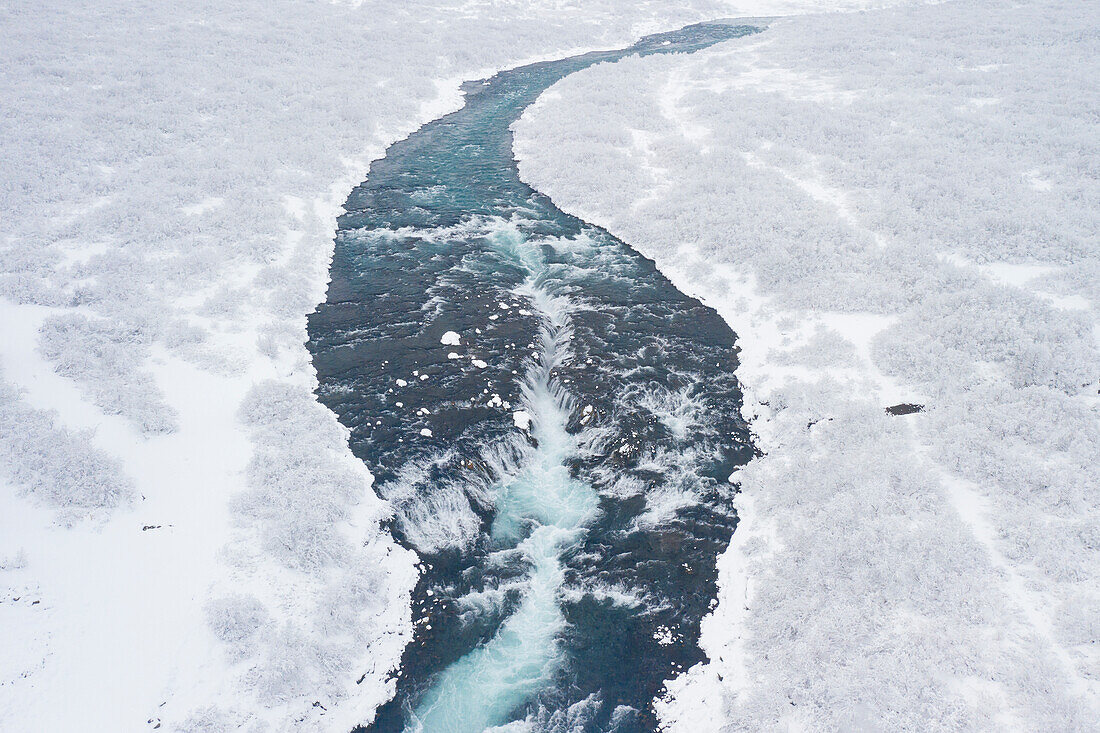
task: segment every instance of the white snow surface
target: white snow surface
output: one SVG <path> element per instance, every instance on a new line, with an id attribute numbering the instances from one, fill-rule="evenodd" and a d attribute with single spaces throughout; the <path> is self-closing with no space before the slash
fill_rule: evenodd
<path id="1" fill-rule="evenodd" d="M 407 596 L 416 576 L 415 559 L 378 528 L 391 509 L 371 490 L 371 477 L 347 449 L 347 433 L 311 395 L 316 380 L 305 347 L 305 317 L 324 296 L 335 221 L 342 201 L 386 145 L 461 104 L 459 84 L 523 62 L 627 44 L 641 35 L 708 18 L 872 5 L 862 0 L 794 1 L 572 2 L 429 0 L 345 3 L 316 0 L 171 3 L 154 1 L 41 3 L 15 0 L 0 8 L 0 424 L 0 730 L 348 731 L 393 693 L 387 678 L 412 630 Z"/>
<path id="2" fill-rule="evenodd" d="M 607 228 L 650 258 L 680 287 L 718 310 L 740 337 L 745 407 L 765 456 L 738 471 L 740 525 L 719 564 L 720 603 L 704 624 L 702 644 L 710 659 L 669 683 L 658 711 L 670 731 L 767 730 L 1095 730 L 1100 716 L 1100 409 L 1098 401 L 1100 273 L 1100 87 L 1100 5 L 1079 3 L 965 0 L 946 4 L 774 20 L 765 32 L 688 56 L 636 58 L 579 72 L 554 86 L 517 122 L 515 148 L 523 178 L 567 211 Z M 883 408 L 903 401 L 926 405 L 924 412 L 894 418 Z"/>

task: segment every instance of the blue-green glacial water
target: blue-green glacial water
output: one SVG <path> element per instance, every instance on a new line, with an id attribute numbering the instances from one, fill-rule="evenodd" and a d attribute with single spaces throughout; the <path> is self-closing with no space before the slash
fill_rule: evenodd
<path id="1" fill-rule="evenodd" d="M 665 681 L 704 658 L 697 646 L 700 620 L 714 604 L 717 555 L 724 551 L 736 523 L 729 474 L 753 455 L 747 428 L 741 419 L 735 336 L 715 312 L 676 290 L 652 263 L 606 232 L 562 212 L 517 177 L 509 126 L 547 87 L 573 71 L 633 54 L 688 52 L 750 33 L 755 28 L 714 23 L 649 37 L 630 48 L 521 67 L 464 85 L 466 105 L 391 146 L 351 195 L 339 223 L 328 298 L 309 319 L 309 344 L 319 376 L 319 396 L 351 431 L 351 447 L 376 476 L 375 488 L 393 505 L 392 533 L 421 557 L 423 573 L 413 595 L 414 630 L 398 671 L 395 698 L 380 709 L 369 731 L 654 731 L 653 703 Z"/>

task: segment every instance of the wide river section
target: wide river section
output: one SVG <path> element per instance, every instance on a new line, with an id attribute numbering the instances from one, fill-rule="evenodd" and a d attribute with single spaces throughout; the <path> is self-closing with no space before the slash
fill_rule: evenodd
<path id="1" fill-rule="evenodd" d="M 412 597 L 415 630 L 398 669 L 395 695 L 366 730 L 382 732 L 475 733 L 494 728 L 509 731 L 655 731 L 654 701 L 668 680 L 704 658 L 698 646 L 700 620 L 714 606 L 717 556 L 726 548 L 735 526 L 733 470 L 754 455 L 741 414 L 736 336 L 714 311 L 680 292 L 646 259 L 607 232 L 564 213 L 520 180 L 513 157 L 510 125 L 548 87 L 573 71 L 636 54 L 689 52 L 754 32 L 752 27 L 716 22 L 647 37 L 629 48 L 528 65 L 464 84 L 465 106 L 392 145 L 347 200 L 339 225 L 327 299 L 309 319 L 309 345 L 319 377 L 318 396 L 351 431 L 351 449 L 374 473 L 376 490 L 393 505 L 392 533 L 420 556 L 423 571 Z"/>

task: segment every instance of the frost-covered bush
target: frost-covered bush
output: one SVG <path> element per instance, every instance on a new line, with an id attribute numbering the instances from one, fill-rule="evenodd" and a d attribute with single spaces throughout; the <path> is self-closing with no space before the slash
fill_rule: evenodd
<path id="1" fill-rule="evenodd" d="M 39 349 L 43 356 L 52 362 L 58 374 L 75 380 L 96 405 L 106 413 L 120 415 L 128 419 L 145 434 L 169 433 L 176 429 L 178 420 L 176 411 L 166 403 L 152 376 L 143 366 L 148 353 L 149 337 L 141 330 L 118 320 L 91 319 L 81 314 L 48 317 L 39 333 Z"/>
<path id="2" fill-rule="evenodd" d="M 832 366 L 844 367 L 855 366 L 858 362 L 856 352 L 851 342 L 835 331 L 819 327 L 805 342 L 793 347 L 776 351 L 769 358 L 777 364 L 786 365 L 805 365 L 813 367 Z"/>
<path id="3" fill-rule="evenodd" d="M 768 459 L 751 464 L 737 474 L 743 491 L 755 498 L 753 519 L 773 522 L 775 535 L 766 552 L 746 553 L 753 588 L 746 628 L 724 630 L 729 634 L 747 634 L 746 661 L 768 684 L 749 683 L 722 713 L 729 730 L 757 730 L 800 719 L 821 729 L 847 730 L 857 723 L 862 729 L 949 730 L 997 728 L 997 706 L 964 692 L 959 681 L 992 678 L 1021 695 L 1023 709 L 1044 727 L 1073 729 L 1087 722 L 1087 711 L 1077 706 L 1067 688 L 1049 684 L 1065 675 L 1042 634 L 1025 623 L 995 582 L 999 574 L 944 495 L 935 467 L 913 454 L 906 423 L 886 415 L 876 404 L 846 397 L 844 384 L 828 382 L 792 383 L 768 397 L 776 412 L 771 423 L 784 443 L 769 446 Z M 1006 645 L 988 643 L 990 630 L 1011 641 Z"/>
<path id="4" fill-rule="evenodd" d="M 208 705 L 194 711 L 177 726 L 180 733 L 222 733 L 233 730 L 254 731 L 263 729 L 254 723 L 251 727 L 247 725 L 248 718 L 240 713 L 217 706 Z"/>
<path id="5" fill-rule="evenodd" d="M 113 507 L 130 500 L 134 491 L 130 481 L 123 475 L 119 462 L 96 448 L 91 442 L 90 432 L 74 432 L 57 424 L 57 414 L 30 407 L 23 399 L 19 392 L 0 378 L 0 468 L 15 485 L 46 505 L 78 513 Z"/>
<path id="6" fill-rule="evenodd" d="M 289 566 L 300 570 L 315 570 L 330 564 L 345 561 L 349 548 L 346 538 L 328 529 L 348 517 L 349 508 L 363 502 L 382 506 L 370 491 L 370 475 L 345 454 L 346 432 L 306 389 L 275 382 L 267 382 L 255 386 L 239 410 L 240 419 L 252 432 L 257 444 L 257 450 L 248 467 L 249 489 L 235 499 L 234 504 L 241 518 L 256 524 L 264 548 Z"/>
<path id="7" fill-rule="evenodd" d="M 255 452 L 246 470 L 247 488 L 233 499 L 231 506 L 238 536 L 225 552 L 238 571 L 258 579 L 265 599 L 231 590 L 207 605 L 207 623 L 216 637 L 226 643 L 230 657 L 241 664 L 240 683 L 262 706 L 279 706 L 305 697 L 331 704 L 347 698 L 368 672 L 379 677 L 397 661 L 409 620 L 408 591 L 415 574 L 411 554 L 397 549 L 379 522 L 390 515 L 390 507 L 371 491 L 371 475 L 347 450 L 347 432 L 304 386 L 271 380 L 255 384 L 237 411 L 239 420 L 252 437 Z"/>
<path id="8" fill-rule="evenodd" d="M 958 352 L 970 363 L 987 362 L 1001 366 L 1001 375 L 1015 387 L 1048 386 L 1074 394 L 1096 378 L 1098 353 L 1092 333 L 1093 319 L 1085 315 L 1056 309 L 1038 297 L 1010 287 L 975 287 L 964 291 L 931 293 L 896 327 L 911 333 L 927 334 L 945 349 Z"/>
<path id="9" fill-rule="evenodd" d="M 269 619 L 269 615 L 263 603 L 253 596 L 239 593 L 214 598 L 207 602 L 206 607 L 208 626 L 218 639 L 232 646 L 242 646 L 254 640 L 256 636 L 267 623 Z"/>
<path id="10" fill-rule="evenodd" d="M 1011 561 L 1041 569 L 1044 575 L 1063 584 L 1100 587 L 1100 546 L 1094 542 L 1100 531 L 1096 508 L 1100 505 L 1100 467 L 1094 457 L 1100 452 L 1100 420 L 1095 409 L 1056 391 L 1037 387 L 1017 391 L 1004 385 L 990 385 L 959 395 L 952 403 L 931 409 L 923 435 L 938 459 L 953 472 L 977 484 L 997 487 L 996 501 L 1002 510 L 997 523 L 1002 536 L 1001 550 Z"/>

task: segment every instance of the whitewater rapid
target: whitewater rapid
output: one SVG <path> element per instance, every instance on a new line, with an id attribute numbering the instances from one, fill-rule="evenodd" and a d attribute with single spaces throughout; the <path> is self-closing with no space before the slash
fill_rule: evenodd
<path id="1" fill-rule="evenodd" d="M 584 526 L 597 512 L 598 494 L 591 486 L 573 477 L 566 462 L 577 455 L 584 437 L 566 430 L 576 403 L 553 371 L 571 358 L 570 299 L 554 295 L 542 248 L 554 242 L 527 241 L 516 229 L 504 229 L 495 240 L 529 276 L 515 292 L 533 305 L 541 322 L 537 351 L 526 366 L 520 406 L 535 446 L 491 488 L 494 512 L 490 533 L 495 552 L 519 552 L 530 567 L 520 603 L 491 639 L 443 670 L 410 716 L 409 728 L 426 733 L 478 733 L 505 720 L 508 714 L 533 698 L 551 679 L 564 659 L 557 640 L 566 623 L 558 598 L 565 576 L 560 557 L 563 548 L 575 543 Z"/>

